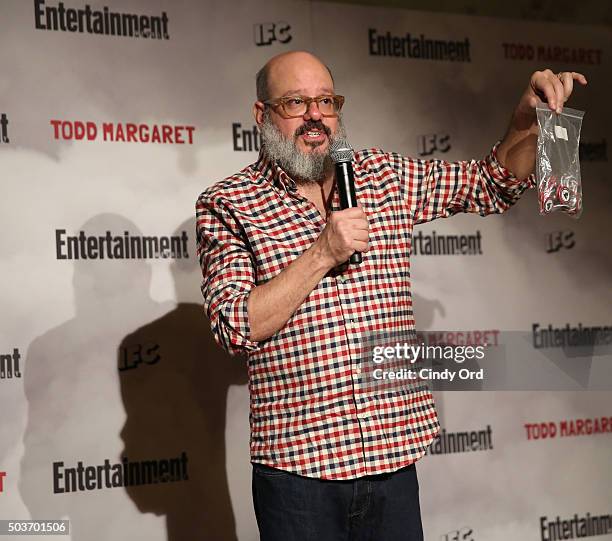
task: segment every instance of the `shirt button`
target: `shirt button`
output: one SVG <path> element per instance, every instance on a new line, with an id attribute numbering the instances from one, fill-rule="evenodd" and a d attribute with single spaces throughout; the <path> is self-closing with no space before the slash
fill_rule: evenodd
<path id="1" fill-rule="evenodd" d="M 338 277 L 337 278 L 340 283 L 345 283 L 349 278 L 344 275 L 338 275 Z"/>
<path id="2" fill-rule="evenodd" d="M 353 374 L 356 375 L 360 375 L 361 373 L 361 367 L 357 366 L 356 365 L 353 369 Z"/>
<path id="3" fill-rule="evenodd" d="M 358 412 L 357 415 L 358 419 L 364 420 L 368 418 L 368 413 L 364 411 L 360 411 L 362 412 Z"/>

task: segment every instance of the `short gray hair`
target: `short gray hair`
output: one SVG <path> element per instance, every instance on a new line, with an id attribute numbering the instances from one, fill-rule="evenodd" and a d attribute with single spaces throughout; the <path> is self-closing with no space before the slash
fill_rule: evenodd
<path id="1" fill-rule="evenodd" d="M 258 101 L 264 101 L 269 99 L 268 80 L 268 68 L 266 63 L 257 73 L 256 76 L 256 95 Z"/>

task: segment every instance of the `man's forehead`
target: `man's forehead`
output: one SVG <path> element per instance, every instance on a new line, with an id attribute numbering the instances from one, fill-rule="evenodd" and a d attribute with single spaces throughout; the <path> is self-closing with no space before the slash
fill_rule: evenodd
<path id="1" fill-rule="evenodd" d="M 268 85 L 275 90 L 277 95 L 302 94 L 308 94 L 314 91 L 318 93 L 333 93 L 333 81 L 327 67 L 315 57 L 306 53 L 290 53 L 273 58 L 268 64 Z"/>
<path id="2" fill-rule="evenodd" d="M 291 88 L 282 93 L 279 97 L 291 96 L 302 95 L 307 95 L 313 92 L 312 88 Z M 333 87 L 325 86 L 321 86 L 315 88 L 314 92 L 318 95 L 333 94 L 334 92 Z"/>

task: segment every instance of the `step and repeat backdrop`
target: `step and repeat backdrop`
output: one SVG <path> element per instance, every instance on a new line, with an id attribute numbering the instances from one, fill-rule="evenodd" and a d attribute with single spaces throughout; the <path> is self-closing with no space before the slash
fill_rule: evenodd
<path id="1" fill-rule="evenodd" d="M 454 330 L 456 341 L 494 340 L 505 331 L 526 331 L 538 344 L 569 349 L 565 339 L 548 340 L 576 329 L 612 327 L 611 179 L 608 158 L 612 40 L 610 29 L 425 13 L 319 2 L 164 0 L 4 0 L 0 6 L 0 135 L 0 273 L 0 519 L 69 519 L 70 539 L 92 541 L 258 540 L 250 484 L 247 376 L 244 359 L 229 356 L 216 346 L 201 306 L 200 273 L 195 257 L 194 201 L 205 187 L 255 161 L 261 143 L 251 114 L 257 70 L 275 53 L 303 48 L 319 54 L 333 71 L 337 92 L 346 96 L 344 119 L 354 148 L 375 147 L 425 159 L 459 160 L 484 157 L 505 132 L 511 113 L 534 70 L 578 70 L 588 76 L 589 86 L 576 89 L 570 106 L 586 111 L 580 146 L 585 211 L 578 221 L 559 214 L 540 217 L 533 189 L 508 213 L 484 218 L 461 215 L 415 229 L 412 278 L 417 328 Z M 605 357 L 594 356 L 579 378 L 568 369 L 566 390 L 555 392 L 527 386 L 510 391 L 436 392 L 442 432 L 418 466 L 425 538 L 438 541 L 554 540 L 593 536 L 612 537 L 612 395 L 599 370 Z"/>

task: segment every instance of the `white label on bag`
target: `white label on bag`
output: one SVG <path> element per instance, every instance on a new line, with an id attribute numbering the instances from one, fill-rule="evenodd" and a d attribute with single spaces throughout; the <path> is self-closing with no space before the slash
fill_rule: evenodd
<path id="1" fill-rule="evenodd" d="M 561 126 L 555 124 L 554 128 L 555 136 L 559 139 L 568 140 L 567 131 L 567 129 Z"/>

